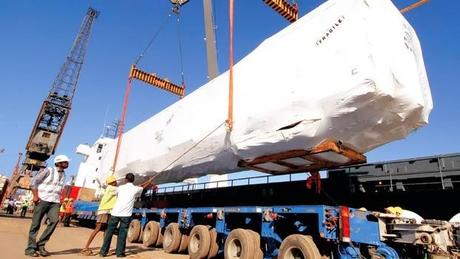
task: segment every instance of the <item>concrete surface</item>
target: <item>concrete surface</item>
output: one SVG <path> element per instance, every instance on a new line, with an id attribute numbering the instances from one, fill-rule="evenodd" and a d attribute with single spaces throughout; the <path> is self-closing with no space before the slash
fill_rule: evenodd
<path id="1" fill-rule="evenodd" d="M 24 255 L 24 250 L 27 244 L 28 232 L 31 221 L 30 216 L 25 218 L 21 218 L 16 215 L 13 217 L 0 212 L 0 258 L 8 259 L 25 258 L 32 258 Z M 79 254 L 80 250 L 85 244 L 92 230 L 92 229 L 80 227 L 64 227 L 58 226 L 46 246 L 46 248 L 52 255 L 46 258 L 75 258 L 82 259 L 86 257 Z M 165 253 L 157 248 L 143 248 L 141 244 L 133 244 L 127 243 L 127 247 L 126 252 L 127 258 L 132 258 L 145 259 L 149 258 L 162 259 L 182 259 L 189 258 L 188 255 L 173 255 Z M 94 252 L 98 252 L 102 243 L 102 231 L 96 237 L 91 246 Z M 114 236 L 109 254 L 114 252 L 117 236 Z M 39 236 L 46 226 L 41 226 Z M 117 258 L 114 254 L 106 258 Z M 100 258 L 96 256 L 90 256 L 87 258 Z"/>

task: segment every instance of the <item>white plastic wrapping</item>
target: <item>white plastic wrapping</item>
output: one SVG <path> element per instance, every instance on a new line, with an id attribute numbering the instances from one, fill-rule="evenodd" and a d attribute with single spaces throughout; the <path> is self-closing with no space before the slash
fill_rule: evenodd
<path id="1" fill-rule="evenodd" d="M 213 173 L 218 174 L 246 170 L 237 166 L 237 161 L 289 150 L 311 148 L 327 138 L 339 139 L 347 146 L 364 153 L 386 143 L 403 138 L 412 131 L 426 124 L 432 107 L 432 100 L 419 41 L 414 31 L 390 0 L 330 0 L 265 41 L 252 52 L 234 66 L 234 125 L 232 133 L 227 133 L 225 125 L 228 102 L 228 72 L 224 73 L 164 110 L 125 133 L 121 147 L 116 173 L 121 176 L 128 172 L 155 177 L 157 183 L 172 182 Z M 112 163 L 116 144 L 114 140 L 104 152 L 108 152 L 102 161 L 97 174 L 104 179 Z"/>

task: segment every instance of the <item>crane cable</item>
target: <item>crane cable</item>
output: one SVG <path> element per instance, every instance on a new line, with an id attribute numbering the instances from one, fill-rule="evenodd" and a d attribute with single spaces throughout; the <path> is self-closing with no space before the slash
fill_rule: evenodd
<path id="1" fill-rule="evenodd" d="M 117 134 L 117 144 L 115 152 L 114 160 L 111 169 L 110 167 L 111 175 L 115 173 L 121 146 L 124 130 L 126 118 L 126 114 L 128 106 L 129 97 L 132 87 L 132 79 L 129 75 L 127 85 L 125 91 L 121 117 Z M 155 32 L 153 36 L 150 40 L 147 45 L 141 53 L 137 58 L 134 63 L 136 65 L 138 64 L 147 52 L 166 24 L 171 16 L 171 13 L 167 13 L 169 14 L 165 17 L 160 25 L 159 29 Z"/>
<path id="2" fill-rule="evenodd" d="M 220 124 L 214 129 L 192 146 L 165 167 L 162 171 L 164 171 L 201 143 L 203 141 L 225 124 L 227 125 L 227 130 L 231 132 L 233 125 L 233 9 L 234 3 L 233 5 L 233 0 L 229 0 L 230 4 L 229 16 L 230 29 L 230 33 L 229 64 L 229 86 L 228 117 L 226 121 Z M 142 184 L 152 183 L 155 176 L 151 176 Z"/>
<path id="3" fill-rule="evenodd" d="M 155 32 L 153 36 L 139 56 L 137 58 L 134 63 L 136 65 L 137 65 L 147 52 L 152 45 L 153 43 L 160 33 L 169 20 L 170 17 L 172 16 L 171 13 L 167 13 L 169 14 L 165 17 L 160 25 L 159 29 Z M 173 12 L 172 10 L 171 12 Z"/>
<path id="4" fill-rule="evenodd" d="M 182 45 L 181 30 L 180 26 L 181 22 L 180 17 L 180 9 L 177 9 L 177 12 L 175 12 L 177 16 L 177 31 L 178 39 L 179 57 L 179 62 L 180 64 L 182 85 L 185 89 L 185 77 L 184 73 L 183 56 Z"/>
<path id="5" fill-rule="evenodd" d="M 128 76 L 128 82 L 125 91 L 121 117 L 119 126 L 117 142 L 114 159 L 111 169 L 111 175 L 114 175 L 116 168 L 120 151 L 123 136 L 126 118 L 126 114 L 128 106 L 129 97 L 132 87 L 132 77 Z M 147 52 L 166 24 L 169 20 L 168 18 L 172 16 L 171 13 L 168 13 L 168 16 L 164 18 L 159 28 L 155 33 L 145 48 L 138 57 L 134 63 L 136 66 Z M 183 68 L 182 48 L 182 44 L 180 34 L 180 25 L 179 10 L 172 8 L 171 12 L 177 13 L 179 46 L 180 60 L 181 69 L 182 85 L 185 86 L 185 82 Z"/>

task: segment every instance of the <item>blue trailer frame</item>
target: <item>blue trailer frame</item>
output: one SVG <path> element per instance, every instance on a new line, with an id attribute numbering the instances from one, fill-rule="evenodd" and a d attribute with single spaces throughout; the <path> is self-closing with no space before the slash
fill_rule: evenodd
<path id="1" fill-rule="evenodd" d="M 265 245 L 264 258 L 270 258 L 278 255 L 279 246 L 287 235 L 296 234 L 315 233 L 315 238 L 332 245 L 335 249 L 331 251 L 336 257 L 344 259 L 349 258 L 361 258 L 360 246 L 374 247 L 377 252 L 389 259 L 399 258 L 397 252 L 387 244 L 381 241 L 379 221 L 369 212 L 340 206 L 318 205 L 292 205 L 287 206 L 262 206 L 222 207 L 163 208 L 136 208 L 133 212 L 133 218 L 140 220 L 142 229 L 149 220 L 157 220 L 163 230 L 170 223 L 178 223 L 181 230 L 190 230 L 194 225 L 199 225 L 204 218 L 212 219 L 213 226 L 223 242 L 233 229 L 242 228 L 254 230 L 259 234 Z M 74 206 L 77 219 L 95 220 L 98 204 L 94 202 L 77 201 Z M 344 233 L 344 224 L 348 224 L 348 234 Z M 286 225 L 290 228 L 292 232 L 286 232 Z M 221 244 L 220 250 L 224 249 Z"/>

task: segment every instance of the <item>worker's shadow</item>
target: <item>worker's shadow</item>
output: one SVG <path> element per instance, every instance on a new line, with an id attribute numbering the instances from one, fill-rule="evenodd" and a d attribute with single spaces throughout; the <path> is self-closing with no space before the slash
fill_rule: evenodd
<path id="1" fill-rule="evenodd" d="M 126 246 L 126 250 L 125 252 L 127 256 L 137 254 L 141 252 L 149 251 L 162 250 L 159 248 L 149 247 L 147 248 L 140 245 L 129 245 L 131 246 Z M 82 248 L 72 248 L 74 249 L 70 249 L 59 251 L 50 251 L 50 255 L 61 255 L 76 254 L 80 255 Z M 94 255 L 96 255 L 99 253 L 100 247 L 91 247 L 90 249 L 92 250 Z M 108 255 L 115 255 L 115 249 L 110 249 Z"/>
<path id="2" fill-rule="evenodd" d="M 126 247 L 126 256 L 131 255 L 141 253 L 139 252 L 150 251 L 161 250 L 161 248 L 149 247 L 145 247 L 141 245 L 131 245 Z"/>
<path id="3" fill-rule="evenodd" d="M 49 252 L 51 256 L 54 255 L 59 255 L 76 254 L 80 254 L 81 248 L 74 248 L 72 249 L 65 250 L 59 251 L 49 251 Z M 96 248 L 93 248 L 94 251 L 96 251 Z M 97 251 L 99 251 L 98 249 Z"/>

